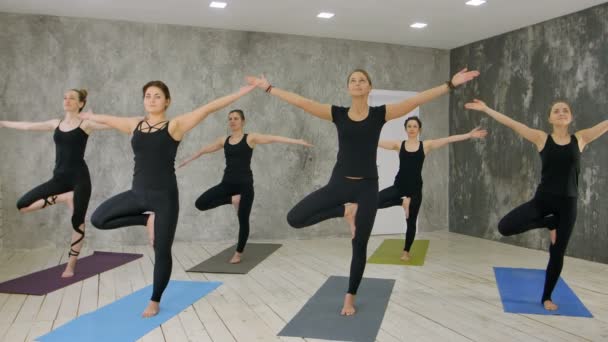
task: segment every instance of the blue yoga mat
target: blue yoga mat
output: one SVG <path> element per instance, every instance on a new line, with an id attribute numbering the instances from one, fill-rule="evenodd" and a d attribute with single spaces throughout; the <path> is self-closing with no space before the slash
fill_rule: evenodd
<path id="1" fill-rule="evenodd" d="M 554 302 L 558 305 L 558 310 L 554 311 L 545 310 L 541 302 L 545 278 L 545 270 L 513 268 L 494 267 L 495 276 L 503 305 L 504 312 L 527 314 L 554 315 L 558 315 L 582 317 L 593 317 L 592 315 L 576 295 L 560 277 L 551 297 Z"/>
<path id="2" fill-rule="evenodd" d="M 152 292 L 152 286 L 148 286 L 101 308 L 95 311 L 81 316 L 71 321 L 47 334 L 37 338 L 37 341 L 91 341 L 114 341 L 135 341 L 179 313 L 198 300 L 218 287 L 222 282 L 171 281 L 162 296 L 159 315 L 149 318 L 142 318 L 141 313 L 148 303 Z"/>

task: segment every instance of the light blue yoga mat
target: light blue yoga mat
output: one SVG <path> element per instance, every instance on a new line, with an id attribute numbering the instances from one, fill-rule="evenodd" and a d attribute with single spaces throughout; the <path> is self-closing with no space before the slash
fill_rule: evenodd
<path id="1" fill-rule="evenodd" d="M 72 341 L 102 342 L 135 341 L 182 311 L 218 287 L 222 282 L 171 281 L 162 296 L 159 315 L 149 318 L 142 318 L 141 313 L 149 302 L 152 290 L 152 285 L 146 287 L 92 312 L 81 316 L 71 321 L 47 334 L 37 338 L 37 341 L 59 341 L 63 342 Z"/>
<path id="2" fill-rule="evenodd" d="M 560 277 L 552 294 L 551 298 L 558 306 L 558 310 L 552 311 L 544 309 L 541 300 L 544 286 L 545 276 L 545 270 L 513 268 L 494 267 L 496 280 L 505 312 L 527 314 L 554 315 L 558 315 L 582 317 L 593 317 L 592 315 L 576 295 Z"/>

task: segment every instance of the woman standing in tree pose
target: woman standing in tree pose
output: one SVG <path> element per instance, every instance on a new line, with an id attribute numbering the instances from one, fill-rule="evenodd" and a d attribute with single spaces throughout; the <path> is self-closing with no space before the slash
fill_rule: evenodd
<path id="1" fill-rule="evenodd" d="M 421 141 L 417 140 L 423 125 L 418 117 L 414 116 L 407 119 L 404 124 L 408 139 L 403 141 L 380 140 L 378 147 L 399 152 L 400 166 L 393 185 L 379 192 L 378 208 L 382 209 L 394 206 L 402 206 L 405 212 L 407 225 L 404 250 L 400 259 L 404 261 L 410 261 L 410 250 L 415 238 L 417 219 L 422 200 L 422 170 L 425 157 L 432 151 L 451 143 L 477 138 L 483 138 L 487 135 L 487 131 L 476 128 L 465 134 L 455 135 L 438 139 Z M 345 217 L 350 224 L 353 235 L 355 234 L 354 219 L 357 209 L 357 204 L 348 205 Z"/>
<path id="2" fill-rule="evenodd" d="M 303 228 L 331 218 L 343 217 L 345 213 L 345 204 L 349 202 L 358 204 L 358 210 L 354 219 L 357 231 L 352 241 L 352 254 L 348 292 L 345 296 L 341 315 L 353 315 L 355 311 L 355 296 L 363 275 L 366 262 L 367 245 L 377 210 L 378 194 L 378 177 L 376 165 L 376 153 L 381 130 L 385 122 L 405 115 L 417 107 L 435 98 L 447 93 L 451 89 L 476 77 L 479 73 L 475 71 L 469 72 L 465 69 L 455 75 L 451 81 L 420 93 L 413 97 L 399 103 L 373 107 L 368 107 L 368 97 L 373 85 L 367 71 L 356 69 L 347 78 L 348 91 L 352 99 L 351 107 L 342 107 L 319 103 L 296 94 L 274 87 L 264 78 L 249 77 L 249 82 L 263 89 L 268 93 L 317 117 L 333 122 L 337 127 L 339 149 L 336 163 L 329 183 L 301 200 L 287 215 L 288 224 L 295 228 Z"/>
<path id="3" fill-rule="evenodd" d="M 502 124 L 510 128 L 527 140 L 535 144 L 542 162 L 541 179 L 534 197 L 528 202 L 517 207 L 500 220 L 498 228 L 502 235 L 509 236 L 522 233 L 535 228 L 546 227 L 550 229 L 551 239 L 550 254 L 541 302 L 546 310 L 557 310 L 558 306 L 552 301 L 551 296 L 562 270 L 565 251 L 575 223 L 577 211 L 578 179 L 580 168 L 580 156 L 586 145 L 590 143 L 608 131 L 608 119 L 591 128 L 578 131 L 573 134 L 568 133 L 572 119 L 570 105 L 563 101 L 555 101 L 551 107 L 548 120 L 552 127 L 552 133 L 548 134 L 540 130 L 533 129 L 490 108 L 483 102 L 477 99 L 472 102 L 465 104 L 465 108 L 484 112 Z"/>
<path id="4" fill-rule="evenodd" d="M 36 187 L 21 197 L 17 203 L 17 207 L 20 211 L 25 213 L 48 207 L 58 202 L 66 204 L 72 212 L 71 222 L 73 230 L 68 263 L 61 277 L 73 277 L 78 256 L 82 247 L 85 234 L 85 217 L 91 193 L 91 182 L 88 168 L 84 158 L 88 136 L 92 131 L 109 127 L 87 120 L 81 120 L 78 115 L 87 103 L 87 91 L 83 89 L 71 89 L 64 94 L 63 103 L 65 114 L 63 119 L 53 119 L 41 122 L 28 122 L 0 121 L 0 127 L 14 128 L 19 130 L 54 131 L 53 137 L 56 151 L 55 165 L 52 179 Z"/>
<path id="5" fill-rule="evenodd" d="M 257 144 L 283 143 L 303 145 L 308 147 L 313 146 L 302 139 L 295 139 L 279 136 L 267 135 L 255 133 L 246 134 L 242 131 L 245 123 L 245 117 L 243 111 L 239 109 L 234 109 L 228 115 L 228 119 L 231 135 L 218 138 L 215 142 L 201 149 L 189 159 L 180 164 L 180 168 L 205 154 L 212 153 L 224 148 L 226 164 L 222 181 L 202 194 L 195 202 L 196 208 L 203 211 L 215 208 L 219 206 L 232 203 L 236 210 L 239 222 L 239 232 L 238 241 L 235 253 L 229 263 L 239 263 L 249 236 L 249 218 L 254 198 L 253 175 L 250 167 L 253 150 Z"/>
<path id="6" fill-rule="evenodd" d="M 155 315 L 160 311 L 159 304 L 163 292 L 168 284 L 172 268 L 172 260 L 171 249 L 175 234 L 179 209 L 178 190 L 174 167 L 175 156 L 180 142 L 186 133 L 195 127 L 210 114 L 227 106 L 252 90 L 253 86 L 244 87 L 238 92 L 215 100 L 186 114 L 180 115 L 169 121 L 165 115 L 171 99 L 168 87 L 162 81 L 152 81 L 143 86 L 143 95 L 146 117 L 121 117 L 89 113 L 80 115 L 86 119 L 105 124 L 122 132 L 132 135 L 131 143 L 135 161 L 132 189 L 112 197 L 100 205 L 93 214 L 91 220 L 93 225 L 100 229 L 113 229 L 127 226 L 142 225 L 147 226 L 155 253 L 153 290 L 150 302 L 142 315 L 147 318 Z"/>

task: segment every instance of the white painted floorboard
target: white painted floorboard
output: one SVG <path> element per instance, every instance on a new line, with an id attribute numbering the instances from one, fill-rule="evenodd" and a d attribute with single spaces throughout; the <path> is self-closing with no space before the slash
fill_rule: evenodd
<path id="1" fill-rule="evenodd" d="M 608 341 L 608 265 L 567 257 L 562 276 L 594 315 L 593 319 L 552 316 L 507 314 L 503 312 L 493 273 L 493 266 L 536 268 L 545 269 L 548 253 L 446 232 L 420 233 L 418 237 L 432 240 L 424 267 L 408 267 L 368 264 L 365 277 L 397 279 L 377 340 L 381 342 L 418 341 Z M 188 273 L 184 271 L 227 247 L 231 243 L 175 243 L 172 280 L 223 281 L 222 286 L 145 336 L 139 341 L 223 341 L 316 341 L 320 340 L 275 336 L 331 274 L 347 276 L 351 252 L 348 238 L 327 238 L 318 240 L 300 240 L 278 241 L 284 246 L 246 275 Z M 152 283 L 153 251 L 149 246 L 123 246 L 108 251 L 144 253 L 144 258 L 44 296 L 33 296 L 0 294 L 0 339 L 4 341 L 30 341 L 79 316 L 97 309 Z M 65 262 L 65 250 L 45 248 L 34 250 L 15 250 L 3 249 L 0 253 L 0 282 Z M 373 236 L 369 242 L 368 256 L 386 238 L 396 237 Z M 85 247 L 82 255 L 93 253 Z"/>

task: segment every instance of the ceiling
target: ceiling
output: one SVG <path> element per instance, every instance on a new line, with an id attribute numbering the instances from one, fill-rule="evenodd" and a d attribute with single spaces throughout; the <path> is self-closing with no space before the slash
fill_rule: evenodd
<path id="1" fill-rule="evenodd" d="M 210 0 L 20 0 L 0 0 L 0 12 L 22 13 L 132 21 L 140 22 L 184 25 L 247 31 L 266 32 L 337 38 L 445 49 L 450 49 L 591 7 L 607 2 L 603 0 L 487 0 L 486 4 L 476 7 L 464 5 L 467 0 L 244 0 L 217 0 L 229 3 L 225 9 L 209 8 Z M 322 11 L 332 12 L 336 14 L 332 19 L 320 19 L 315 16 Z M 422 31 L 408 27 L 414 22 L 425 22 L 429 25 Z"/>

